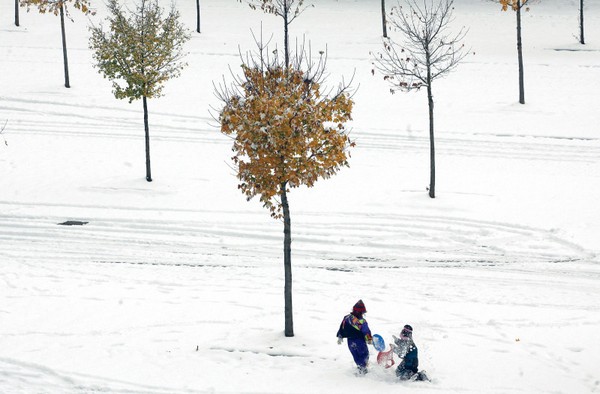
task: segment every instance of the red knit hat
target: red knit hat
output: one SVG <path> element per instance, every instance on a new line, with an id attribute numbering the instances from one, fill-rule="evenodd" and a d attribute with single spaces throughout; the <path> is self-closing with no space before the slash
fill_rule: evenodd
<path id="1" fill-rule="evenodd" d="M 362 314 L 367 312 L 366 309 L 366 308 L 362 300 L 359 300 L 353 307 L 353 313 L 356 314 Z"/>

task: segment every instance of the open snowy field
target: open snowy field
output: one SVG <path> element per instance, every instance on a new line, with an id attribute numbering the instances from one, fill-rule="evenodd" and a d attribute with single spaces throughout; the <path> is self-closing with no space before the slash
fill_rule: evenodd
<path id="1" fill-rule="evenodd" d="M 351 135 L 356 141 L 349 168 L 309 189 L 295 189 L 290 193 L 295 337 L 283 336 L 283 227 L 255 200 L 247 202 L 238 189 L 231 165 L 231 141 L 220 133 L 208 109 L 219 104 L 213 94 L 213 82 L 239 70 L 238 45 L 242 51 L 254 49 L 250 28 L 282 41 L 281 19 L 254 11 L 235 0 L 202 0 L 202 30 L 186 44 L 188 65 L 180 78 L 167 83 L 164 98 L 149 100 L 153 182 L 145 182 L 142 104 L 113 99 L 110 83 L 92 69 L 86 18 L 72 10 L 74 22 L 67 25 L 71 88 L 64 89 L 59 17 L 21 12 L 21 27 L 13 25 L 13 1 L 0 4 L 0 124 L 7 124 L 0 138 L 0 393 L 402 393 L 600 393 L 600 0 L 586 0 L 586 46 L 577 44 L 578 1 L 546 0 L 533 4 L 523 20 L 526 105 L 518 104 L 515 16 L 489 1 L 456 0 L 454 27 L 469 27 L 465 43 L 474 52 L 454 73 L 434 84 L 437 141 L 437 199 L 427 197 L 429 173 L 426 92 L 390 95 L 381 75 L 371 76 L 370 52 L 381 49 L 381 20 L 379 0 L 319 0 L 291 25 L 291 37 L 307 37 L 315 50 L 328 48 L 330 87 L 355 73 L 355 109 Z M 347 345 L 337 346 L 335 335 L 342 318 L 360 297 L 365 301 L 370 328 L 388 341 L 407 323 L 414 327 L 422 367 L 433 382 L 398 383 L 392 371 L 377 367 L 373 349 L 371 373 L 358 378 Z M 195 29 L 195 3 L 178 1 L 184 23 Z M 101 4 L 90 20 L 97 24 L 107 15 Z M 59 226 L 67 220 L 86 221 L 85 226 Z"/>

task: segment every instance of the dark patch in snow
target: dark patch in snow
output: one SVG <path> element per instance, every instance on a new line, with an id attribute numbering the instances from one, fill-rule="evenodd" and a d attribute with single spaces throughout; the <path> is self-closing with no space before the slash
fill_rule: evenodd
<path id="1" fill-rule="evenodd" d="M 345 267 L 329 267 L 325 266 L 327 267 L 317 267 L 315 268 L 320 268 L 331 271 L 348 272 L 353 272 L 353 270 Z"/>
<path id="2" fill-rule="evenodd" d="M 90 222 L 84 221 L 69 220 L 58 224 L 59 225 L 71 226 L 76 225 L 80 226 L 88 224 Z"/>
<path id="3" fill-rule="evenodd" d="M 288 353 L 278 352 L 272 350 L 272 347 L 269 348 L 269 351 L 265 351 L 246 349 L 229 348 L 221 347 L 211 347 L 210 350 L 220 350 L 232 353 L 238 352 L 241 353 L 249 353 L 259 355 L 266 355 L 272 357 L 297 357 L 306 358 L 310 357 L 309 355 Z"/>
<path id="4" fill-rule="evenodd" d="M 175 267 L 207 268 L 224 268 L 229 269 L 234 268 L 256 268 L 256 266 L 250 265 L 236 265 L 214 264 L 190 263 L 179 263 L 159 262 L 137 261 L 117 261 L 97 260 L 93 263 L 102 264 L 116 264 L 139 265 L 164 266 Z"/>
<path id="5" fill-rule="evenodd" d="M 583 261 L 583 259 L 579 258 L 568 258 L 564 259 L 554 260 L 550 261 L 550 263 L 566 263 Z"/>
<path id="6" fill-rule="evenodd" d="M 440 259 L 434 260 L 430 259 L 426 259 L 425 262 L 430 263 L 439 264 L 443 264 L 438 267 L 453 267 L 451 268 L 459 267 L 463 267 L 472 264 L 476 264 L 482 266 L 496 266 L 500 264 L 499 262 L 482 259 Z"/>
<path id="7" fill-rule="evenodd" d="M 600 51 L 599 49 L 593 49 L 575 48 L 555 48 L 552 50 L 556 51 L 560 51 L 577 52 L 596 52 Z"/>
<path id="8" fill-rule="evenodd" d="M 504 138 L 516 138 L 539 139 L 562 140 L 573 141 L 595 141 L 597 138 L 587 137 L 560 136 L 544 135 L 533 135 L 525 134 L 503 133 L 496 133 L 491 135 L 495 137 Z M 474 133 L 474 135 L 483 135 L 485 134 L 479 133 Z M 484 135 L 489 135 L 488 133 Z"/>

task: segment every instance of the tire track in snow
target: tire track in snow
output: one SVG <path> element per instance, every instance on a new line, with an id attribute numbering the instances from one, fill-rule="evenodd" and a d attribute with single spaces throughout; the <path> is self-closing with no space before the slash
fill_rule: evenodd
<path id="1" fill-rule="evenodd" d="M 0 102 L 0 109 L 28 112 L 30 116 L 11 125 L 11 132 L 34 135 L 51 133 L 57 135 L 79 137 L 140 139 L 142 126 L 140 111 L 107 106 L 103 107 L 78 103 L 59 103 L 44 101 L 34 101 L 8 97 L 4 97 Z M 597 163 L 600 156 L 600 139 L 544 137 L 521 135 L 508 133 L 487 135 L 479 134 L 466 134 L 440 130 L 436 139 L 438 154 L 450 156 L 481 157 L 546 161 Z M 151 126 L 153 139 L 162 141 L 230 144 L 229 140 L 221 135 L 210 117 L 197 116 L 156 111 L 152 113 Z M 429 145 L 428 136 L 424 133 L 405 134 L 392 130 L 383 131 L 361 128 L 361 132 L 353 135 L 357 143 L 357 149 L 407 151 L 411 152 L 428 150 Z M 94 109 L 93 115 L 87 115 L 81 108 Z"/>
<path id="2" fill-rule="evenodd" d="M 600 156 L 600 144 L 598 140 L 572 138 L 574 139 L 512 135 L 508 134 L 480 136 L 476 135 L 466 135 L 441 131 L 442 137 L 436 137 L 436 149 L 439 154 L 449 156 L 482 157 L 528 160 L 598 163 Z M 373 150 L 395 150 L 424 151 L 429 149 L 429 140 L 427 136 L 414 135 L 390 134 L 366 131 L 357 136 L 357 148 L 363 148 Z"/>
<path id="3" fill-rule="evenodd" d="M 374 268 L 400 268 L 408 266 L 461 267 L 474 266 L 501 266 L 507 264 L 555 263 L 593 259 L 592 255 L 579 246 L 562 239 L 551 231 L 503 223 L 448 217 L 431 217 L 419 215 L 357 215 L 330 214 L 329 220 L 323 220 L 323 215 L 318 213 L 303 213 L 301 226 L 296 227 L 293 238 L 294 262 L 302 266 L 319 267 L 335 270 L 350 270 Z M 6 258 L 24 261 L 37 261 L 114 262 L 145 264 L 170 264 L 236 266 L 242 265 L 279 264 L 282 238 L 280 225 L 260 225 L 261 221 L 253 215 L 240 215 L 234 212 L 220 213 L 216 216 L 206 212 L 206 219 L 185 220 L 165 214 L 166 218 L 154 219 L 146 218 L 152 210 L 138 209 L 138 217 L 94 217 L 90 208 L 89 224 L 84 226 L 58 226 L 64 217 L 34 216 L 0 214 L 0 241 L 8 247 L 2 252 Z"/>
<path id="4" fill-rule="evenodd" d="M 27 261 L 42 260 L 59 262 L 65 259 L 80 262 L 118 262 L 176 264 L 223 264 L 222 259 L 232 264 L 245 264 L 248 259 L 255 261 L 265 254 L 269 254 L 270 244 L 279 238 L 279 234 L 258 231 L 257 226 L 250 221 L 246 223 L 233 222 L 235 216 L 238 220 L 245 215 L 230 215 L 230 223 L 219 214 L 219 221 L 212 222 L 213 213 L 209 215 L 208 220 L 193 221 L 176 218 L 169 219 L 127 218 L 119 217 L 122 210 L 118 210 L 114 217 L 88 217 L 89 224 L 84 226 L 58 226 L 64 220 L 64 216 L 8 215 L 0 215 L 0 240 L 11 247 L 2 252 L 7 258 Z M 137 209 L 140 216 L 151 215 L 152 209 Z M 105 213 L 108 207 L 98 209 Z M 175 214 L 181 214 L 181 211 L 175 210 Z"/>
<path id="5" fill-rule="evenodd" d="M 40 364 L 33 363 L 2 357 L 0 361 L 0 384 L 6 388 L 10 388 L 10 394 L 31 393 L 32 388 L 37 393 L 64 393 L 79 392 L 83 393 L 100 392 L 108 392 L 118 394 L 163 394 L 183 391 L 171 388 L 138 384 L 119 380 L 109 379 L 105 377 L 74 373 L 70 371 L 58 371 Z M 188 393 L 201 392 L 193 390 L 184 390 Z"/>
<path id="6" fill-rule="evenodd" d="M 323 223 L 321 216 L 315 213 L 311 216 L 304 213 L 303 220 L 309 217 L 306 224 L 296 229 L 295 254 L 303 253 L 307 257 L 316 255 L 335 261 L 342 268 L 350 268 L 356 264 L 368 267 L 387 266 L 425 265 L 442 267 L 476 265 L 482 266 L 512 263 L 552 263 L 593 259 L 592 255 L 579 246 L 562 239 L 551 231 L 513 224 L 449 217 L 438 217 L 418 215 L 348 215 L 339 214 Z M 333 243 L 344 248 L 330 248 Z"/>
<path id="7" fill-rule="evenodd" d="M 0 101 L 0 108 L 9 112 L 25 112 L 28 116 L 11 123 L 11 133 L 33 135 L 48 135 L 76 137 L 139 139 L 143 134 L 142 110 L 130 110 L 117 107 L 87 105 L 78 103 L 61 103 L 6 98 Z M 229 140 L 220 134 L 217 127 L 210 129 L 212 118 L 154 111 L 151 114 L 150 126 L 154 140 L 175 141 L 173 142 L 229 143 Z M 86 109 L 94 111 L 81 111 Z"/>

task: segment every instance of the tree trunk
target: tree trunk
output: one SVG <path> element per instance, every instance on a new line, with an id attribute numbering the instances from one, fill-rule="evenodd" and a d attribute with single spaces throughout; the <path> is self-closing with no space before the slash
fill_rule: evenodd
<path id="1" fill-rule="evenodd" d="M 580 42 L 581 44 L 585 44 L 584 33 L 584 0 L 580 0 Z"/>
<path id="2" fill-rule="evenodd" d="M 19 0 L 15 0 L 15 24 L 17 27 L 20 26 L 19 17 Z"/>
<path id="3" fill-rule="evenodd" d="M 519 103 L 525 104 L 524 79 L 523 57 L 522 50 L 521 27 L 521 0 L 517 0 L 517 8 L 516 12 L 517 16 L 517 47 L 518 55 L 519 77 Z"/>
<path id="4" fill-rule="evenodd" d="M 383 33 L 383 37 L 386 38 L 388 37 L 387 34 L 386 15 L 385 2 L 385 1 L 386 0 L 381 0 L 381 4 L 382 20 Z"/>
<path id="5" fill-rule="evenodd" d="M 152 182 L 151 172 L 150 157 L 150 139 L 149 134 L 148 113 L 147 102 L 147 98 L 144 94 L 143 99 L 144 118 L 145 136 L 145 141 L 146 163 L 146 179 L 148 182 Z"/>
<path id="6" fill-rule="evenodd" d="M 288 15 L 289 9 L 288 0 L 285 0 L 284 5 L 284 11 L 283 15 L 284 25 L 284 48 L 285 64 L 286 68 L 289 67 L 289 28 Z"/>
<path id="7" fill-rule="evenodd" d="M 430 148 L 430 176 L 429 195 L 431 198 L 435 198 L 435 152 L 434 129 L 434 104 L 432 92 L 430 73 L 428 68 L 428 81 L 427 91 L 428 97 L 429 119 Z"/>
<path id="8" fill-rule="evenodd" d="M 196 29 L 199 34 L 201 32 L 200 27 L 200 0 L 196 0 L 196 4 L 197 18 L 197 29 Z"/>
<path id="9" fill-rule="evenodd" d="M 286 189 L 288 183 L 283 183 L 281 186 L 281 200 L 283 208 L 284 220 L 284 272 L 285 282 L 284 289 L 285 311 L 285 337 L 294 337 L 293 324 L 292 291 L 292 278 L 291 255 L 291 221 Z"/>
<path id="10" fill-rule="evenodd" d="M 68 61 L 67 53 L 66 38 L 65 26 L 64 19 L 64 6 L 65 5 L 61 4 L 60 9 L 60 15 L 61 27 L 62 39 L 63 53 L 64 67 L 65 87 L 70 88 L 69 78 Z"/>

